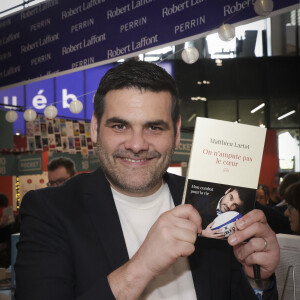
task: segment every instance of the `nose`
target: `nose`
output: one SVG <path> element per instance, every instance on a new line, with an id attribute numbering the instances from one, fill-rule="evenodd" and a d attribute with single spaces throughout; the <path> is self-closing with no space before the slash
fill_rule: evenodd
<path id="1" fill-rule="evenodd" d="M 132 130 L 128 136 L 125 142 L 125 148 L 128 149 L 132 150 L 135 153 L 139 153 L 137 152 L 148 150 L 149 148 L 149 144 L 146 137 L 144 132 L 142 131 L 144 130 Z"/>

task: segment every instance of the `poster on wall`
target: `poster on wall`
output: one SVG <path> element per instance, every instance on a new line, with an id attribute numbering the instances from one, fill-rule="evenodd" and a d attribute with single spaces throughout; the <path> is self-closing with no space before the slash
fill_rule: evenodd
<path id="1" fill-rule="evenodd" d="M 57 118 L 52 120 L 46 119 L 39 115 L 36 120 L 32 122 L 26 122 L 27 140 L 27 150 L 31 152 L 38 151 L 52 151 L 76 153 L 89 154 L 93 154 L 95 146 L 92 142 L 90 136 L 90 123 L 82 121 L 73 121 Z"/>

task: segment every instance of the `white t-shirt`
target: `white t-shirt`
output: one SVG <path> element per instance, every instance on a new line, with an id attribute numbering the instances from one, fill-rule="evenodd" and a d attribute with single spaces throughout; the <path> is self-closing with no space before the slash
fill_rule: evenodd
<path id="1" fill-rule="evenodd" d="M 129 258 L 133 256 L 142 244 L 148 232 L 151 227 L 162 213 L 169 210 L 175 206 L 167 184 L 165 182 L 158 191 L 152 195 L 145 197 L 130 197 L 120 193 L 112 188 L 112 191 L 119 216 L 125 240 Z M 148 285 L 139 299 L 142 300 L 157 300 L 161 299 L 178 300 L 192 300 L 197 299 L 193 282 L 192 276 L 187 258 L 179 258 L 167 271 L 153 279 Z"/>

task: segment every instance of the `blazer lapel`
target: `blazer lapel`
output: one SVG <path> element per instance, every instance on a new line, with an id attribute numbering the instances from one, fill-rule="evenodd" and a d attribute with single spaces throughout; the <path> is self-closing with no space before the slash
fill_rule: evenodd
<path id="1" fill-rule="evenodd" d="M 88 176 L 84 188 L 84 193 L 83 206 L 88 213 L 95 227 L 95 229 L 106 252 L 109 261 L 111 265 L 111 270 L 115 270 L 129 260 L 128 254 L 122 230 L 117 211 L 110 187 L 108 182 L 100 168 Z"/>
<path id="2" fill-rule="evenodd" d="M 185 181 L 185 178 L 169 173 L 165 173 L 164 178 L 165 182 L 168 184 L 175 206 L 180 205 L 182 202 L 182 198 Z"/>

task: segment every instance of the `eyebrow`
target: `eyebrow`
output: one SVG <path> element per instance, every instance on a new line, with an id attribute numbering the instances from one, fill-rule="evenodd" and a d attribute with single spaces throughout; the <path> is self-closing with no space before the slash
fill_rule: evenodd
<path id="1" fill-rule="evenodd" d="M 112 117 L 112 118 L 107 119 L 105 123 L 105 126 L 108 126 L 112 124 L 113 123 L 121 123 L 127 125 L 130 123 L 126 120 L 121 118 L 116 117 Z"/>
<path id="2" fill-rule="evenodd" d="M 158 120 L 148 121 L 144 123 L 144 126 L 162 126 L 166 129 L 170 129 L 170 127 L 168 123 L 165 121 L 160 119 Z M 107 119 L 105 123 L 105 126 L 108 126 L 112 124 L 113 123 L 121 123 L 125 125 L 129 125 L 130 123 L 129 121 L 121 118 L 116 117 L 112 117 L 112 118 Z"/>
<path id="3" fill-rule="evenodd" d="M 146 122 L 146 125 L 157 126 L 161 126 L 165 128 L 166 129 L 170 129 L 170 127 L 168 123 L 163 120 L 154 120 L 156 121 L 152 121 Z"/>

